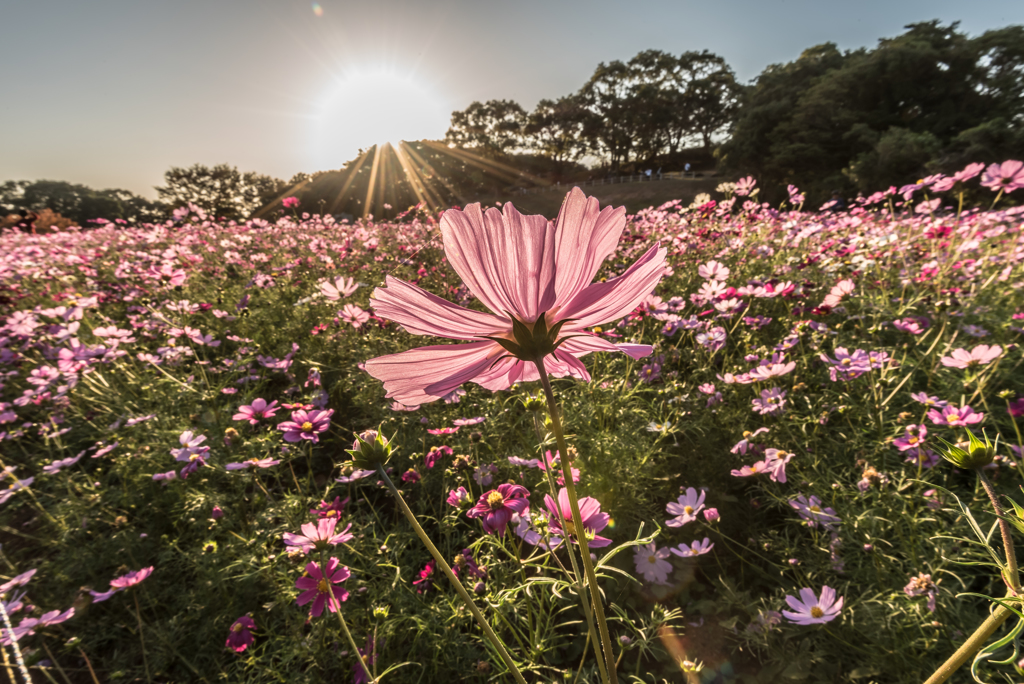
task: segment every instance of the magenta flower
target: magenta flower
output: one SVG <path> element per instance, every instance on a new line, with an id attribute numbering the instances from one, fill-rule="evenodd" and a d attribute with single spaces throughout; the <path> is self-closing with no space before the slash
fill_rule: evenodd
<path id="1" fill-rule="evenodd" d="M 598 201 L 576 188 L 568 195 L 554 223 L 540 216 L 523 216 L 508 202 L 503 213 L 492 207 L 483 212 L 479 204 L 470 204 L 465 211 L 447 210 L 440 219 L 446 257 L 470 291 L 492 314 L 456 306 L 415 286 L 388 276 L 385 287 L 376 289 L 370 302 L 379 316 L 396 321 L 409 333 L 469 341 L 463 344 L 427 346 L 369 360 L 364 367 L 374 377 L 383 381 L 388 397 L 407 405 L 419 405 L 440 399 L 464 383 L 473 382 L 493 391 L 509 388 L 512 384 L 540 379 L 533 360 L 542 358 L 550 376 L 591 379 L 579 358 L 594 351 L 622 351 L 637 359 L 650 354 L 650 345 L 616 345 L 586 332 L 587 328 L 614 321 L 632 312 L 649 295 L 664 273 L 666 250 L 655 245 L 619 276 L 590 284 L 605 260 L 614 253 L 626 220 L 624 208 L 599 210 Z"/>
<path id="2" fill-rule="evenodd" d="M 981 185 L 993 191 L 1000 191 L 1008 193 L 1020 188 L 1024 188 L 1024 162 L 1009 159 L 1001 164 L 992 164 L 987 168 L 982 176 Z"/>
<path id="3" fill-rule="evenodd" d="M 341 532 L 336 534 L 335 529 L 338 522 L 338 517 L 323 517 L 318 520 L 316 524 L 309 522 L 301 526 L 301 534 L 284 533 L 283 538 L 286 545 L 297 548 L 304 554 L 308 554 L 312 549 L 324 549 L 341 543 L 345 543 L 353 539 L 354 535 L 347 533 L 351 527 L 351 523 Z"/>
<path id="4" fill-rule="evenodd" d="M 835 590 L 827 586 L 822 586 L 820 600 L 809 587 L 800 590 L 801 601 L 790 595 L 785 596 L 785 600 L 792 610 L 785 610 L 781 613 L 789 620 L 801 625 L 822 624 L 837 618 L 843 606 L 843 597 L 836 598 Z"/>
<path id="5" fill-rule="evenodd" d="M 905 435 L 893 440 L 893 444 L 900 452 L 911 450 L 919 450 L 923 444 L 928 432 L 926 425 L 909 425 L 905 427 Z"/>
<path id="6" fill-rule="evenodd" d="M 507 525 L 515 514 L 522 513 L 529 507 L 529 491 L 523 486 L 512 484 L 501 484 L 495 490 L 482 494 L 476 505 L 466 513 L 467 517 L 474 518 L 482 518 L 482 524 L 486 533 L 504 536 Z"/>
<path id="7" fill-rule="evenodd" d="M 328 503 L 322 499 L 318 507 L 309 511 L 310 513 L 315 515 L 319 518 L 339 517 L 350 500 L 347 496 L 345 500 L 341 500 L 340 496 L 336 496 L 333 502 Z"/>
<path id="8" fill-rule="evenodd" d="M 445 457 L 453 455 L 453 450 L 450 446 L 444 445 L 440 447 L 434 446 L 433 445 L 425 456 L 425 464 L 427 468 L 432 468 Z"/>
<path id="9" fill-rule="evenodd" d="M 963 406 L 958 408 L 953 406 L 947 406 L 942 409 L 941 413 L 936 409 L 929 410 L 927 416 L 935 425 L 944 425 L 952 427 L 963 427 L 981 422 L 984 418 L 986 414 L 974 412 L 969 406 Z"/>
<path id="10" fill-rule="evenodd" d="M 340 602 L 346 601 L 349 595 L 348 591 L 339 586 L 333 586 L 347 580 L 351 575 L 349 569 L 343 566 L 339 568 L 339 561 L 335 558 L 329 558 L 325 568 L 315 562 L 310 562 L 306 567 L 306 575 L 296 580 L 295 587 L 303 591 L 296 599 L 297 605 L 302 606 L 312 601 L 310 617 L 318 617 L 322 614 L 325 603 L 332 614 L 340 608 Z"/>
<path id="11" fill-rule="evenodd" d="M 288 208 L 293 208 L 298 207 L 299 203 L 299 198 L 292 196 L 282 199 L 282 203 L 283 207 Z"/>
<path id="12" fill-rule="evenodd" d="M 980 365 L 985 365 L 993 361 L 1001 356 L 1003 351 L 1000 346 L 978 345 L 969 352 L 962 348 L 954 350 L 950 356 L 941 357 L 942 366 L 965 369 Z"/>
<path id="13" fill-rule="evenodd" d="M 435 436 L 442 435 L 455 434 L 459 429 L 458 425 L 455 427 L 450 427 L 430 429 L 427 430 L 428 433 Z"/>
<path id="14" fill-rule="evenodd" d="M 471 505 L 471 501 L 468 493 L 464 487 L 461 486 L 456 489 L 450 491 L 446 500 L 447 503 L 453 507 L 461 509 Z"/>
<path id="15" fill-rule="evenodd" d="M 586 536 L 587 546 L 592 549 L 610 545 L 613 541 L 595 534 L 606 528 L 612 518 L 609 514 L 601 512 L 599 501 L 592 497 L 585 497 L 578 500 L 581 520 Z M 554 500 L 549 495 L 545 495 L 545 506 L 550 511 L 549 528 L 552 534 L 560 537 L 571 536 L 574 543 L 578 543 L 567 490 L 563 488 L 559 490 L 557 507 Z"/>
<path id="16" fill-rule="evenodd" d="M 253 643 L 254 639 L 251 630 L 255 629 L 256 625 L 249 615 L 243 615 L 236 620 L 231 626 L 229 630 L 229 635 L 225 643 L 226 647 L 231 649 L 239 653 L 243 652 Z"/>
<path id="17" fill-rule="evenodd" d="M 293 443 L 305 439 L 315 443 L 319 441 L 318 433 L 324 432 L 328 429 L 334 409 L 312 411 L 300 410 L 293 411 L 290 421 L 286 421 L 278 425 L 277 429 L 284 432 L 283 438 L 288 442 Z"/>
<path id="18" fill-rule="evenodd" d="M 256 425 L 261 418 L 269 418 L 275 415 L 278 408 L 278 402 L 275 400 L 268 404 L 263 398 L 258 398 L 253 401 L 251 405 L 244 405 L 239 408 L 237 413 L 232 416 L 232 420 L 248 420 L 251 425 Z"/>
<path id="19" fill-rule="evenodd" d="M 419 575 L 419 579 L 413 581 L 413 585 L 417 587 L 417 593 L 422 593 L 430 589 L 433 585 L 433 576 L 436 566 L 435 560 L 431 559 L 418 574 Z"/>

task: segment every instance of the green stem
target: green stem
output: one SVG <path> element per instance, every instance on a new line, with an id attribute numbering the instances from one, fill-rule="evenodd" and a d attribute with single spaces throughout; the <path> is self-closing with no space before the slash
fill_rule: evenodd
<path id="1" fill-rule="evenodd" d="M 599 630 L 610 683 L 618 683 L 615 668 L 615 661 L 601 595 L 586 539 L 585 529 L 582 522 L 576 491 L 571 472 L 571 464 L 557 406 L 543 362 L 543 357 L 539 357 L 535 361 L 548 403 L 548 409 L 560 456 L 560 461 L 571 510 L 576 539 L 580 547 L 580 553 L 588 583 Z M 566 535 L 566 544 L 571 543 L 571 539 Z"/>
<path id="2" fill-rule="evenodd" d="M 988 495 L 998 517 L 1007 565 L 1005 580 L 1015 594 L 1020 594 L 1021 590 L 1017 561 L 1009 525 L 1004 518 L 1004 514 L 993 487 L 981 468 L 976 471 L 985 490 Z"/>
<path id="3" fill-rule="evenodd" d="M 132 592 L 136 610 L 136 614 L 138 622 L 140 640 L 142 648 L 142 654 L 147 677 L 147 681 L 151 683 L 152 679 L 148 664 L 148 659 L 146 655 L 146 650 L 143 632 L 143 624 L 136 590 L 136 592 Z"/>
<path id="4" fill-rule="evenodd" d="M 981 649 L 989 638 L 1004 621 L 1014 614 L 1009 608 L 999 605 L 993 612 L 947 661 L 941 665 L 923 684 L 941 684 L 949 679 L 955 671 L 961 667 L 967 660 Z M 1008 596 L 1013 596 L 1011 592 Z"/>
<path id="5" fill-rule="evenodd" d="M 382 480 L 391 492 L 405 516 L 438 565 L 450 581 L 481 627 L 487 638 L 495 648 L 519 684 L 527 684 L 504 645 L 493 631 L 458 578 L 454 574 L 448 564 L 435 546 L 430 540 L 400 493 L 385 471 L 382 464 L 377 464 L 377 471 Z"/>
<path id="6" fill-rule="evenodd" d="M 332 596 L 332 601 L 335 601 L 337 609 L 336 612 L 343 632 L 367 678 L 368 684 L 373 684 L 377 681 L 369 669 L 363 656 L 360 655 L 359 649 L 342 615 L 340 604 Z M 371 648 L 376 649 L 376 643 L 374 642 Z"/>

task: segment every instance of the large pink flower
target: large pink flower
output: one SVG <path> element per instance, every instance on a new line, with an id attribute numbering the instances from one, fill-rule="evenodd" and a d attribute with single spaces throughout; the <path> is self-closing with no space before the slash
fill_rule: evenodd
<path id="1" fill-rule="evenodd" d="M 622 351 L 637 359 L 651 353 L 650 345 L 614 344 L 586 332 L 586 328 L 615 321 L 633 311 L 651 292 L 664 273 L 666 250 L 655 245 L 621 274 L 604 282 L 591 283 L 604 261 L 614 253 L 625 222 L 625 209 L 599 208 L 598 201 L 575 188 L 568 195 L 554 223 L 539 215 L 523 216 L 508 202 L 502 212 L 492 207 L 483 212 L 479 204 L 470 204 L 465 211 L 449 210 L 440 219 L 446 257 L 472 294 L 493 314 L 462 308 L 399 279 L 387 277 L 385 287 L 376 289 L 370 302 L 378 316 L 396 321 L 409 333 L 469 341 L 462 344 L 428 346 L 369 360 L 364 366 L 371 375 L 383 381 L 388 396 L 407 406 L 424 404 L 441 398 L 470 380 L 490 390 L 508 389 L 514 383 L 540 379 L 533 360 L 541 357 L 549 374 L 556 377 L 572 376 L 589 381 L 589 375 L 578 357 L 594 351 Z"/>

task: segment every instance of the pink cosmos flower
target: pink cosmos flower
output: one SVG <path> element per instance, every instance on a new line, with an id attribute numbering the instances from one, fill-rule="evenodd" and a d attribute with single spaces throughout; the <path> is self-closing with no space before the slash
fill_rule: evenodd
<path id="1" fill-rule="evenodd" d="M 325 568 L 315 562 L 310 562 L 306 567 L 306 576 L 300 577 L 295 583 L 295 587 L 304 591 L 296 599 L 297 605 L 302 606 L 312 601 L 310 617 L 318 617 L 322 614 L 325 603 L 332 614 L 340 608 L 340 602 L 346 601 L 349 595 L 348 591 L 339 586 L 333 586 L 347 580 L 351 575 L 349 569 L 343 566 L 338 569 L 339 561 L 335 558 L 329 558 Z"/>
<path id="2" fill-rule="evenodd" d="M 447 503 L 452 506 L 459 509 L 467 507 L 472 504 L 468 493 L 464 487 L 461 486 L 456 489 L 450 491 L 446 500 Z"/>
<path id="3" fill-rule="evenodd" d="M 521 485 L 509 484 L 500 484 L 498 488 L 482 494 L 476 505 L 466 513 L 467 517 L 474 518 L 482 518 L 482 524 L 486 533 L 504 536 L 506 527 L 514 515 L 523 513 L 529 506 L 529 491 Z"/>
<path id="4" fill-rule="evenodd" d="M 719 262 L 713 260 L 698 266 L 698 274 L 701 278 L 724 282 L 728 277 L 730 273 L 730 269 Z"/>
<path id="5" fill-rule="evenodd" d="M 667 579 L 669 574 L 673 569 L 672 564 L 666 560 L 669 556 L 669 548 L 657 549 L 653 542 L 645 546 L 638 546 L 634 556 L 634 561 L 637 573 L 643 576 L 645 581 L 663 585 L 668 584 Z"/>
<path id="6" fill-rule="evenodd" d="M 117 590 L 122 590 L 139 584 L 153 573 L 155 567 L 152 566 L 138 570 L 130 572 L 120 577 L 111 580 L 110 587 Z"/>
<path id="7" fill-rule="evenodd" d="M 947 406 L 942 409 L 941 413 L 936 409 L 929 410 L 927 416 L 935 425 L 944 425 L 952 427 L 963 427 L 981 422 L 985 418 L 985 413 L 976 413 L 968 406 L 963 406 L 958 408 L 953 406 Z"/>
<path id="8" fill-rule="evenodd" d="M 240 406 L 237 413 L 232 416 L 232 420 L 248 420 L 251 425 L 256 425 L 261 418 L 269 418 L 275 415 L 278 408 L 278 402 L 275 400 L 268 404 L 263 398 L 257 398 L 249 405 Z"/>
<path id="9" fill-rule="evenodd" d="M 752 432 L 748 431 L 743 433 L 743 438 L 735 445 L 730 449 L 731 453 L 744 455 L 751 451 L 758 451 L 758 446 L 751 444 L 750 440 L 758 435 L 769 431 L 769 427 L 762 427 Z"/>
<path id="10" fill-rule="evenodd" d="M 355 305 L 347 303 L 339 313 L 341 319 L 358 329 L 370 319 L 370 313 Z"/>
<path id="11" fill-rule="evenodd" d="M 855 284 L 852 280 L 844 279 L 831 288 L 830 293 L 823 300 L 822 305 L 834 308 L 838 305 L 845 296 L 852 293 L 855 289 Z"/>
<path id="12" fill-rule="evenodd" d="M 455 419 L 452 424 L 457 427 L 470 426 L 479 424 L 485 422 L 486 418 L 483 416 L 465 419 Z"/>
<path id="13" fill-rule="evenodd" d="M 349 496 L 345 500 L 341 500 L 340 496 L 336 496 L 333 502 L 329 502 L 322 500 L 316 509 L 312 509 L 308 512 L 317 516 L 317 518 L 339 517 L 350 500 Z"/>
<path id="14" fill-rule="evenodd" d="M 325 549 L 330 546 L 334 546 L 340 543 L 345 543 L 353 539 L 354 535 L 348 533 L 351 528 L 351 523 L 341 532 L 336 534 L 335 529 L 338 522 L 338 517 L 322 517 L 315 523 L 309 522 L 301 525 L 301 534 L 284 533 L 283 538 L 285 545 L 296 548 L 304 554 L 308 554 L 313 549 Z"/>
<path id="15" fill-rule="evenodd" d="M 764 474 L 769 471 L 765 461 L 761 460 L 751 465 L 742 465 L 740 469 L 736 470 L 731 470 L 731 475 L 735 477 L 746 477 Z"/>
<path id="16" fill-rule="evenodd" d="M 1008 193 L 1020 188 L 1024 188 L 1024 162 L 1015 160 L 1009 160 L 999 164 L 992 164 L 987 168 L 982 176 L 981 185 L 993 191 L 1002 191 Z"/>
<path id="17" fill-rule="evenodd" d="M 693 487 L 689 487 L 684 494 L 679 497 L 677 501 L 668 503 L 666 507 L 667 512 L 675 517 L 667 521 L 666 524 L 671 527 L 680 527 L 695 520 L 697 515 L 705 506 L 704 502 L 706 494 L 703 490 L 699 492 Z"/>
<path id="18" fill-rule="evenodd" d="M 592 549 L 610 545 L 613 541 L 595 534 L 606 528 L 612 518 L 609 514 L 601 512 L 599 501 L 592 497 L 584 497 L 578 500 L 581 520 L 587 539 L 587 546 Z M 567 532 L 571 536 L 574 543 L 578 543 L 567 490 L 563 487 L 559 492 L 557 505 L 550 495 L 545 495 L 545 507 L 550 511 L 549 528 L 553 536 L 565 537 Z"/>
<path id="19" fill-rule="evenodd" d="M 455 434 L 459 429 L 458 425 L 455 427 L 438 428 L 432 429 L 428 429 L 427 432 L 432 435 L 442 435 Z"/>
<path id="20" fill-rule="evenodd" d="M 319 442 L 318 434 L 326 431 L 330 424 L 330 419 L 334 412 L 333 408 L 328 410 L 315 410 L 309 411 L 297 410 L 292 413 L 291 420 L 278 424 L 277 429 L 284 432 L 283 437 L 285 441 L 292 443 L 298 442 L 303 439 L 309 440 L 315 443 Z"/>
<path id="21" fill-rule="evenodd" d="M 297 197 L 291 196 L 283 199 L 282 202 L 283 207 L 288 208 L 293 208 L 298 207 L 299 203 L 299 199 Z"/>
<path id="22" fill-rule="evenodd" d="M 556 474 L 556 481 L 558 485 L 563 486 L 566 484 L 561 470 L 560 457 L 557 451 L 554 454 L 549 450 L 545 452 L 545 459 L 536 459 L 531 467 L 537 467 L 543 471 L 547 471 L 548 467 L 552 467 L 552 472 Z M 577 484 L 580 480 L 580 469 L 569 466 L 572 474 L 573 482 Z"/>
<path id="23" fill-rule="evenodd" d="M 429 451 L 425 456 L 425 464 L 427 468 L 432 468 L 445 457 L 453 455 L 453 449 L 449 446 L 445 445 L 440 447 L 431 447 Z"/>
<path id="24" fill-rule="evenodd" d="M 494 391 L 509 388 L 512 384 L 540 379 L 533 360 L 542 358 L 549 376 L 573 376 L 589 382 L 590 376 L 579 358 L 593 351 L 621 351 L 637 359 L 651 353 L 650 345 L 612 344 L 585 329 L 614 321 L 632 312 L 649 295 L 664 273 L 667 250 L 655 245 L 619 276 L 590 284 L 605 260 L 613 254 L 625 225 L 625 209 L 599 209 L 598 201 L 576 188 L 566 198 L 554 223 L 540 216 L 523 216 L 508 202 L 501 212 L 492 207 L 483 212 L 479 204 L 470 204 L 465 211 L 447 210 L 440 219 L 446 257 L 470 291 L 492 314 L 459 307 L 404 281 L 387 276 L 385 288 L 375 289 L 371 301 L 377 315 L 397 322 L 409 333 L 469 341 L 463 344 L 427 346 L 369 360 L 364 366 L 371 376 L 383 381 L 388 397 L 407 405 L 419 405 L 440 399 L 468 381 Z"/>
<path id="25" fill-rule="evenodd" d="M 695 541 L 688 545 L 684 543 L 675 548 L 670 549 L 671 553 L 681 557 L 694 557 L 708 553 L 712 549 L 714 545 L 706 536 L 702 541 Z"/>
<path id="26" fill-rule="evenodd" d="M 734 193 L 738 196 L 747 196 L 753 191 L 756 181 L 752 176 L 748 176 L 736 181 Z"/>
<path id="27" fill-rule="evenodd" d="M 229 630 L 229 635 L 226 641 L 225 646 L 239 653 L 243 652 L 253 643 L 254 639 L 251 630 L 256 628 L 254 621 L 247 615 L 243 615 L 236 620 L 231 626 Z"/>
<path id="28" fill-rule="evenodd" d="M 840 518 L 835 513 L 834 509 L 827 507 L 823 507 L 820 499 L 814 495 L 807 497 L 803 495 L 799 495 L 796 499 L 789 502 L 809 527 L 814 528 L 820 523 L 826 529 L 833 529 L 834 524 L 840 522 Z"/>
<path id="29" fill-rule="evenodd" d="M 844 597 L 836 598 L 835 590 L 826 586 L 822 586 L 820 600 L 809 587 L 800 590 L 801 601 L 790 595 L 785 596 L 785 600 L 792 610 L 785 610 L 781 613 L 790 621 L 802 625 L 820 624 L 828 622 L 836 618 L 843 607 Z"/>
<path id="30" fill-rule="evenodd" d="M 770 448 L 765 451 L 765 464 L 771 476 L 773 482 L 787 483 L 785 468 L 787 463 L 793 458 L 794 454 L 781 450 Z"/>
<path id="31" fill-rule="evenodd" d="M 343 297 L 347 297 L 353 294 L 358 288 L 359 284 L 354 282 L 354 279 L 340 276 L 332 280 L 321 281 L 318 286 L 321 293 L 325 298 L 332 301 L 336 301 Z"/>
<path id="32" fill-rule="evenodd" d="M 998 345 L 991 346 L 987 345 L 978 345 L 969 352 L 965 349 L 961 348 L 953 351 L 950 356 L 941 357 L 941 362 L 944 366 L 961 369 L 965 369 L 980 365 L 985 365 L 993 361 L 1002 355 L 1002 348 Z"/>

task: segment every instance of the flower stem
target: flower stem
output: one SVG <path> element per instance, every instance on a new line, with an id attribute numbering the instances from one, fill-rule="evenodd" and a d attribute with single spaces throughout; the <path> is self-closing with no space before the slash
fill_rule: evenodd
<path id="1" fill-rule="evenodd" d="M 543 362 L 543 356 L 535 360 L 547 401 L 549 414 L 560 457 L 560 461 L 571 510 L 575 535 L 578 542 L 596 617 L 609 678 L 613 684 L 617 684 L 614 656 L 601 596 L 587 542 L 571 471 L 571 464 L 557 406 Z M 566 544 L 572 543 L 567 537 Z"/>
<path id="2" fill-rule="evenodd" d="M 383 481 L 397 501 L 403 513 L 438 565 L 450 581 L 481 627 L 487 638 L 495 648 L 519 684 L 527 684 L 504 645 L 493 631 L 458 578 L 454 574 L 446 561 L 434 544 L 430 540 L 400 493 L 385 471 L 382 464 L 377 464 L 377 471 Z"/>
<path id="3" fill-rule="evenodd" d="M 340 604 L 338 604 L 336 612 L 343 632 L 346 638 L 366 676 L 368 684 L 374 684 L 377 680 L 370 671 L 363 656 L 360 654 L 359 649 L 343 617 Z M 376 649 L 376 643 L 374 643 L 372 648 Z M 337 599 L 332 599 L 337 604 Z"/>
<path id="4" fill-rule="evenodd" d="M 148 659 L 146 655 L 146 650 L 143 632 L 143 624 L 136 590 L 136 592 L 132 592 L 135 604 L 137 620 L 138 620 L 139 632 L 140 640 L 142 648 L 142 654 L 148 682 L 152 683 L 152 679 L 148 664 Z"/>
<path id="5" fill-rule="evenodd" d="M 9 616 L 2 601 L 0 601 L 0 616 L 1 616 L 11 642 L 11 648 L 14 653 L 19 670 L 26 684 L 31 684 L 32 680 L 29 674 L 12 625 Z M 11 677 L 13 684 L 14 679 L 8 666 L 8 673 Z M 5 650 L 4 655 L 5 664 L 8 662 Z"/>
<path id="6" fill-rule="evenodd" d="M 1009 608 L 999 605 L 992 613 L 946 662 L 941 665 L 923 684 L 941 684 L 950 678 L 954 672 L 962 666 L 967 660 L 981 649 L 989 638 L 1004 621 L 1014 614 Z M 1008 593 L 1009 598 L 1013 593 Z"/>
<path id="7" fill-rule="evenodd" d="M 1015 594 L 1020 594 L 1021 588 L 1017 562 L 1013 542 L 1009 525 L 1004 518 L 1004 514 L 992 485 L 981 468 L 977 470 L 981 482 L 988 495 L 998 517 L 1007 565 L 1005 580 Z"/>

